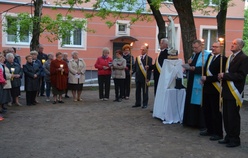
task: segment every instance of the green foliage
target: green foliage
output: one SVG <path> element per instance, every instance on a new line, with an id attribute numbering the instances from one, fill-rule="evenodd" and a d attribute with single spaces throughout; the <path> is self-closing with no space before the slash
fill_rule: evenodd
<path id="1" fill-rule="evenodd" d="M 201 11 L 201 13 L 205 15 L 209 15 L 212 11 L 212 13 L 214 12 L 218 12 L 220 9 L 220 3 L 227 2 L 228 2 L 228 7 L 234 6 L 234 4 L 229 2 L 233 1 L 231 0 L 212 0 L 212 4 L 210 4 L 210 0 L 192 0 L 192 7 L 193 11 Z M 207 8 L 212 8 L 212 10 L 206 9 Z"/>
<path id="2" fill-rule="evenodd" d="M 248 56 L 248 11 L 246 8 L 244 16 L 244 24 L 243 35 L 243 39 L 245 43 L 245 48 L 244 46 L 243 50 Z"/>
<path id="3" fill-rule="evenodd" d="M 29 13 L 20 13 L 15 17 L 11 16 L 7 16 L 6 19 L 6 23 L 2 24 L 4 25 L 4 31 L 8 33 L 8 34 L 15 35 L 15 42 L 19 39 L 25 38 L 25 36 L 30 35 L 33 33 L 33 28 L 32 26 L 35 21 L 40 23 L 40 33 L 42 33 L 45 31 L 50 32 L 50 35 L 46 35 L 45 37 L 51 42 L 55 40 L 62 39 L 66 37 L 71 35 L 71 31 L 75 30 L 76 29 L 83 29 L 87 31 L 91 31 L 86 28 L 87 19 L 75 19 L 72 15 L 66 14 L 68 15 L 57 14 L 55 19 L 53 19 L 48 15 L 43 16 L 40 18 L 35 17 L 31 17 Z"/>
<path id="4" fill-rule="evenodd" d="M 6 21 L 7 22 L 3 23 L 3 31 L 8 33 L 9 35 L 13 35 L 15 41 L 19 40 L 18 39 L 22 40 L 23 39 L 28 35 L 31 33 L 29 31 L 32 27 L 32 19 L 29 15 L 28 13 L 21 13 L 14 17 L 12 16 L 6 16 Z"/>

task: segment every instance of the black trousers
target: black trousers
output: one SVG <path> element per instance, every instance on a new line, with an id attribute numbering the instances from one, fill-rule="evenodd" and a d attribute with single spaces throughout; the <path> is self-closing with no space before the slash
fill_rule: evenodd
<path id="1" fill-rule="evenodd" d="M 27 105 L 31 105 L 35 103 L 35 99 L 36 97 L 37 91 L 26 91 L 26 103 Z"/>
<path id="2" fill-rule="evenodd" d="M 148 95 L 148 85 L 147 87 L 145 82 L 142 82 L 136 81 L 136 100 L 135 105 L 141 105 L 141 92 L 142 90 L 143 98 L 143 106 L 147 106 L 148 104 L 148 98 L 149 100 Z"/>
<path id="3" fill-rule="evenodd" d="M 124 93 L 123 97 L 126 98 L 124 97 L 129 97 L 130 95 L 130 86 L 131 80 L 130 75 L 127 75 L 125 79 L 124 80 L 124 87 L 123 85 L 124 89 Z"/>
<path id="4" fill-rule="evenodd" d="M 204 93 L 203 96 L 203 109 L 205 120 L 206 126 L 208 133 L 222 137 L 223 137 L 223 132 L 222 119 L 222 115 L 220 111 L 219 110 L 219 95 L 217 94 L 208 94 Z"/>
<path id="5" fill-rule="evenodd" d="M 124 80 L 126 79 L 114 79 L 115 89 L 115 99 L 119 99 L 123 97 L 124 95 Z"/>
<path id="6" fill-rule="evenodd" d="M 240 107 L 236 105 L 236 100 L 232 99 L 223 99 L 223 110 L 224 128 L 225 129 L 227 136 L 226 134 L 225 139 L 235 143 L 240 143 L 240 113 L 239 115 Z"/>
<path id="7" fill-rule="evenodd" d="M 44 76 L 43 76 L 41 77 L 40 78 L 40 95 L 44 95 L 45 89 L 45 83 Z"/>
<path id="8" fill-rule="evenodd" d="M 154 73 L 154 97 L 156 94 L 156 92 L 159 79 L 160 74 L 158 73 Z"/>
<path id="9" fill-rule="evenodd" d="M 111 75 L 98 75 L 99 92 L 99 98 L 101 99 L 105 98 L 109 98 L 110 88 L 110 83 Z"/>

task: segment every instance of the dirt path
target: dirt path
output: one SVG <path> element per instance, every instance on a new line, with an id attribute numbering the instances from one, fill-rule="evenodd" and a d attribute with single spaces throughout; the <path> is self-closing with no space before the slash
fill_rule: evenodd
<path id="1" fill-rule="evenodd" d="M 152 108 L 154 99 L 153 96 L 153 90 L 151 87 L 150 96 L 150 103 L 148 109 L 134 109 L 130 107 L 134 104 L 134 89 L 132 89 L 131 98 L 120 103 L 112 102 L 114 91 L 111 89 L 111 100 L 107 101 L 102 101 L 98 100 L 98 91 L 92 91 L 88 90 L 83 92 L 83 102 L 72 102 L 72 99 L 65 99 L 66 104 L 53 104 L 45 102 L 45 97 L 39 97 L 40 104 L 35 106 L 27 107 L 28 106 L 18 107 L 14 106 L 9 108 L 9 110 L 4 121 L 0 122 L 0 158 L 101 158 L 197 158 L 230 158 L 234 157 L 239 158 L 248 158 L 248 105 L 243 106 L 241 110 L 242 124 L 241 136 L 242 144 L 240 147 L 230 149 L 215 142 L 209 141 L 207 137 L 200 137 L 197 129 L 188 128 L 184 127 L 180 124 L 164 125 L 160 120 L 153 118 L 150 112 Z M 20 101 L 24 104 L 24 98 Z"/>

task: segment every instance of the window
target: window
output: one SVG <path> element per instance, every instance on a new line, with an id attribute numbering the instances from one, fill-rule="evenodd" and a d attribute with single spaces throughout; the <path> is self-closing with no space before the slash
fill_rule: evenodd
<path id="1" fill-rule="evenodd" d="M 84 47 L 83 42 L 83 36 L 84 32 L 80 29 L 76 29 L 72 31 L 68 31 L 68 33 L 66 37 L 62 39 L 63 48 L 64 47 Z"/>
<path id="2" fill-rule="evenodd" d="M 173 3 L 173 1 L 171 0 L 164 0 L 164 3 Z"/>
<path id="3" fill-rule="evenodd" d="M 11 16 L 7 16 L 6 19 L 6 33 L 7 31 L 6 38 L 6 44 L 14 44 L 29 45 L 31 40 L 31 37 L 29 35 L 29 26 L 24 26 L 26 25 L 21 26 L 17 17 Z"/>
<path id="4" fill-rule="evenodd" d="M 205 50 L 211 51 L 211 47 L 213 43 L 217 41 L 217 29 L 203 29 L 202 32 L 202 38 L 204 39 L 205 43 Z"/>
<path id="5" fill-rule="evenodd" d="M 68 49 L 68 50 L 72 48 L 79 50 L 86 50 L 87 34 L 88 33 L 84 30 L 87 28 L 87 20 L 83 19 L 76 18 L 74 17 L 73 19 L 69 19 L 69 21 L 66 21 L 67 19 L 65 18 L 63 19 L 67 22 L 64 23 L 71 23 L 66 26 L 66 25 L 62 28 L 61 29 L 63 33 L 61 39 L 60 37 L 58 48 L 61 49 Z"/>
<path id="6" fill-rule="evenodd" d="M 129 36 L 130 34 L 130 26 L 129 21 L 118 20 L 116 23 L 116 36 L 119 36 L 124 35 Z"/>
<path id="7" fill-rule="evenodd" d="M 204 0 L 204 3 L 209 5 L 210 6 L 215 6 L 219 4 L 219 0 Z"/>

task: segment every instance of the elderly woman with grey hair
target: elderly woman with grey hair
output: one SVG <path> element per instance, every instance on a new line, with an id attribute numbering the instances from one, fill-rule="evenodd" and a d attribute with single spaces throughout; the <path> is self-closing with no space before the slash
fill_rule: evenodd
<path id="1" fill-rule="evenodd" d="M 98 57 L 98 58 L 95 64 L 95 68 L 98 69 L 98 75 L 99 93 L 99 99 L 101 100 L 105 100 L 105 101 L 109 99 L 110 87 L 111 72 L 112 58 L 110 57 L 109 56 L 110 51 L 109 48 L 105 47 L 102 51 L 102 56 Z M 105 93 L 102 92 L 105 91 Z"/>
<path id="2" fill-rule="evenodd" d="M 8 103 L 12 102 L 11 101 L 11 96 L 10 92 L 11 86 L 11 79 L 13 78 L 13 74 L 11 74 L 9 70 L 4 63 L 5 63 L 5 58 L 3 54 L 0 54 L 0 66 L 2 67 L 0 67 L 3 71 L 3 74 L 5 78 L 6 82 L 7 83 L 3 86 L 2 99 L 1 97 L 2 108 L 3 110 L 7 110 L 7 107 L 6 109 L 5 104 L 8 104 L 10 106 L 12 105 Z"/>
<path id="3" fill-rule="evenodd" d="M 21 92 L 20 94 L 21 80 L 23 73 L 21 66 L 20 67 L 19 63 L 14 62 L 14 58 L 15 58 L 13 54 L 12 53 L 8 53 L 6 56 L 6 65 L 9 69 L 10 73 L 14 76 L 11 79 L 11 86 L 12 88 L 10 90 L 12 99 L 12 103 L 17 105 L 20 106 L 22 105 L 19 102 L 18 96 L 20 96 Z"/>
<path id="4" fill-rule="evenodd" d="M 77 51 L 73 51 L 72 54 L 72 58 L 73 59 L 69 60 L 68 66 L 69 70 L 68 90 L 72 90 L 73 100 L 76 101 L 82 101 L 81 96 L 82 91 L 83 87 L 83 83 L 85 82 L 85 77 L 86 65 L 83 59 L 82 59 L 78 57 L 78 53 Z"/>

